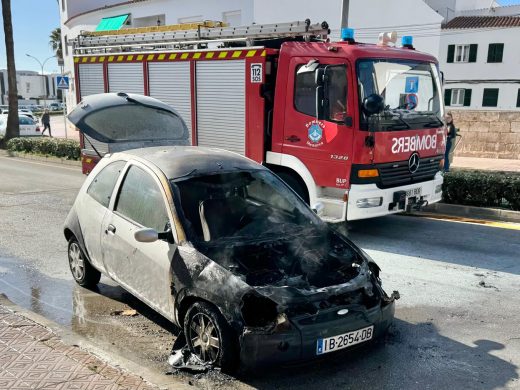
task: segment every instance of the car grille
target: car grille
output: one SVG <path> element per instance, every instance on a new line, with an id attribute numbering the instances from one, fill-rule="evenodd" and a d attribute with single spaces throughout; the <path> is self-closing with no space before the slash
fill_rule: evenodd
<path id="1" fill-rule="evenodd" d="M 431 180 L 439 170 L 439 163 L 442 157 L 437 157 L 421 158 L 419 167 L 415 173 L 410 173 L 407 160 L 394 163 L 384 164 L 378 165 L 380 177 L 380 188 L 389 188 L 402 185 L 406 185 Z"/>

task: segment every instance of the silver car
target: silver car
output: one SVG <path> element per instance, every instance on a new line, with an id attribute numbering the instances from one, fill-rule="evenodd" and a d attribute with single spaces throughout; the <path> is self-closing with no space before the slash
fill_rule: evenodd
<path id="1" fill-rule="evenodd" d="M 395 293 L 389 296 L 382 290 L 378 266 L 357 246 L 324 223 L 296 193 L 267 168 L 238 154 L 217 149 L 171 145 L 186 143 L 188 135 L 186 126 L 175 111 L 150 98 L 115 94 L 87 99 L 70 115 L 71 120 L 90 137 L 110 143 L 116 150 L 144 141 L 143 133 L 167 145 L 120 151 L 104 156 L 86 179 L 65 222 L 64 233 L 68 243 L 68 258 L 73 277 L 80 285 L 88 287 L 99 283 L 102 272 L 182 329 L 189 349 L 200 361 L 232 370 L 240 363 L 245 366 L 307 360 L 367 342 L 383 335 L 393 320 Z M 117 112 L 118 124 L 107 121 Z M 148 124 L 140 119 L 144 114 Z"/>

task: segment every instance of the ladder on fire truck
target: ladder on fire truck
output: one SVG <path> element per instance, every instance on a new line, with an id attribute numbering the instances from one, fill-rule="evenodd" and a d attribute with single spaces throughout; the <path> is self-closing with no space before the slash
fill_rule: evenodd
<path id="1" fill-rule="evenodd" d="M 182 29 L 183 25 L 162 26 L 161 31 L 145 32 L 140 33 L 136 32 L 125 34 L 123 29 L 116 32 L 81 33 L 73 42 L 73 55 L 89 55 L 94 54 L 180 50 L 201 49 L 206 48 L 210 44 L 218 44 L 223 48 L 228 47 L 253 46 L 259 41 L 282 39 L 301 39 L 307 41 L 314 39 L 325 40 L 330 32 L 327 22 L 311 24 L 310 19 L 305 20 L 287 23 L 269 24 L 254 24 L 250 26 L 231 27 L 223 25 L 219 22 L 202 22 L 195 29 L 193 24 L 186 25 L 192 28 Z M 163 31 L 170 26 L 172 31 Z"/>

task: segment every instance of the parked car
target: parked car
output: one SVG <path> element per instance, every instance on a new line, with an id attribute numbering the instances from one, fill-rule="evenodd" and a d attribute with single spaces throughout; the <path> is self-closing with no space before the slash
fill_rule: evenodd
<path id="1" fill-rule="evenodd" d="M 91 287 L 99 283 L 102 272 L 158 312 L 183 329 L 190 351 L 203 362 L 233 369 L 239 363 L 248 366 L 310 359 L 383 336 L 393 319 L 395 294 L 388 296 L 381 287 L 380 269 L 372 259 L 351 241 L 338 233 L 321 220 L 290 187 L 264 166 L 237 154 L 219 149 L 186 146 L 188 138 L 187 126 L 172 108 L 152 98 L 129 94 L 89 95 L 68 117 L 80 130 L 93 139 L 118 145 L 120 152 L 105 155 L 84 182 L 64 224 L 64 234 L 68 244 L 68 259 L 73 278 L 82 286 Z M 128 150 L 138 144 L 159 137 L 165 145 Z"/>
<path id="2" fill-rule="evenodd" d="M 51 103 L 48 107 L 50 111 L 58 111 L 62 109 L 60 105 L 60 103 Z"/>
<path id="3" fill-rule="evenodd" d="M 36 136 L 41 135 L 40 130 L 38 123 L 31 118 L 27 116 L 23 115 L 19 115 L 19 126 L 20 136 Z M 4 114 L 0 114 L 0 136 L 4 136 L 6 131 L 8 115 Z"/>

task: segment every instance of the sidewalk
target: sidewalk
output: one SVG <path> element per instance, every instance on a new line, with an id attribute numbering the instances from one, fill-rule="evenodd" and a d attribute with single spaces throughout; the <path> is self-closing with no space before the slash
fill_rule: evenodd
<path id="1" fill-rule="evenodd" d="M 455 156 L 451 167 L 456 168 L 481 169 L 479 170 L 506 171 L 511 171 L 520 172 L 520 160 L 502 159 L 483 158 L 469 157 L 461 157 Z"/>
<path id="2" fill-rule="evenodd" d="M 107 363 L 74 345 L 67 345 L 50 329 L 22 315 L 16 313 L 14 309 L 0 303 L 0 389 L 115 389 L 157 389 L 139 377 Z"/>

